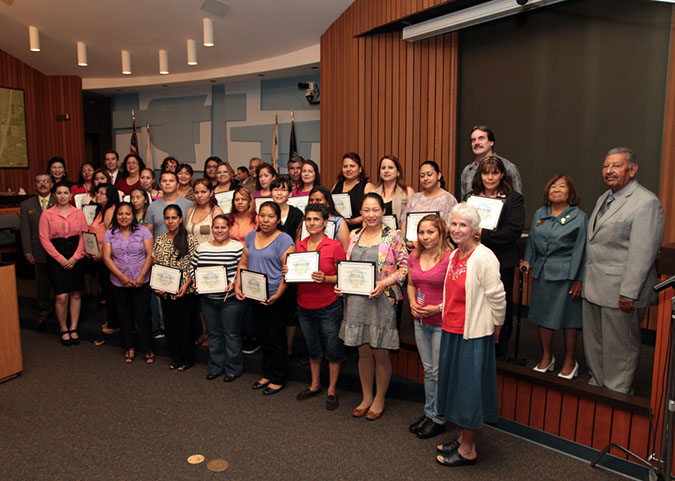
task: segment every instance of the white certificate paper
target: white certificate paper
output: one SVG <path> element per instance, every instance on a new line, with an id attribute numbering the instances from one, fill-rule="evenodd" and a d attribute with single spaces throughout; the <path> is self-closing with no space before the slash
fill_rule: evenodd
<path id="1" fill-rule="evenodd" d="M 252 271 L 241 269 L 241 281 L 242 293 L 246 298 L 265 302 L 268 300 L 268 287 L 267 276 L 264 274 Z"/>
<path id="2" fill-rule="evenodd" d="M 291 197 L 288 199 L 288 204 L 297 208 L 300 209 L 304 216 L 305 212 L 305 208 L 306 206 L 309 202 L 309 197 L 310 196 L 306 195 L 305 196 L 301 196 Z"/>
<path id="3" fill-rule="evenodd" d="M 425 212 L 413 212 L 407 213 L 406 220 L 406 230 L 405 237 L 407 241 L 413 242 L 417 240 L 417 229 L 418 225 L 422 218 L 428 215 L 432 214 L 439 215 L 439 211 L 429 211 Z"/>
<path id="4" fill-rule="evenodd" d="M 392 230 L 396 230 L 399 228 L 398 225 L 397 219 L 395 215 L 384 215 L 382 219 L 382 224 L 387 226 L 391 228 Z"/>
<path id="5" fill-rule="evenodd" d="M 336 229 L 336 225 L 337 225 L 334 221 L 328 220 L 325 228 L 323 233 L 331 239 L 335 239 Z M 301 235 L 300 240 L 304 239 L 310 235 L 307 230 L 305 221 L 302 221 Z"/>
<path id="6" fill-rule="evenodd" d="M 314 251 L 310 252 L 306 252 L 292 253 L 287 255 L 286 264 L 288 268 L 288 272 L 285 276 L 286 282 L 299 283 L 303 283 L 314 282 L 311 276 L 313 272 L 319 271 L 319 265 L 320 255 L 318 251 Z"/>
<path id="7" fill-rule="evenodd" d="M 79 194 L 74 194 L 73 198 L 76 208 L 81 210 L 83 206 L 85 197 L 89 194 L 85 193 L 81 193 Z"/>
<path id="8" fill-rule="evenodd" d="M 96 211 L 97 205 L 84 205 L 82 208 L 85 218 L 87 222 L 87 225 L 91 225 L 91 224 L 94 220 L 96 216 Z"/>
<path id="9" fill-rule="evenodd" d="M 339 194 L 332 194 L 332 197 L 335 204 L 335 207 L 339 214 L 346 219 L 350 219 L 353 215 L 351 207 L 351 202 L 350 197 L 348 193 L 341 193 Z"/>
<path id="10" fill-rule="evenodd" d="M 84 231 L 82 233 L 84 247 L 87 254 L 97 256 L 100 252 L 96 235 L 92 233 Z"/>
<path id="11" fill-rule="evenodd" d="M 226 215 L 230 214 L 232 207 L 234 192 L 236 191 L 229 191 L 227 192 L 221 192 L 214 195 L 217 203 Z"/>
<path id="12" fill-rule="evenodd" d="M 254 199 L 256 206 L 256 212 L 260 214 L 260 209 L 262 205 L 266 202 L 274 202 L 272 198 L 270 197 L 257 197 L 259 198 L 254 198 Z"/>
<path id="13" fill-rule="evenodd" d="M 338 261 L 337 270 L 337 285 L 343 294 L 351 294 L 368 296 L 375 287 L 376 279 L 376 263 L 372 262 L 358 261 Z"/>
<path id="14" fill-rule="evenodd" d="M 150 279 L 150 287 L 155 290 L 162 291 L 172 294 L 177 294 L 180 288 L 180 285 L 182 274 L 179 269 L 163 266 L 155 263 L 152 267 Z"/>
<path id="15" fill-rule="evenodd" d="M 208 266 L 195 269 L 195 287 L 198 293 L 199 294 L 220 293 L 224 293 L 227 288 L 227 269 L 223 266 Z"/>
<path id="16" fill-rule="evenodd" d="M 484 229 L 494 230 L 497 226 L 504 203 L 502 199 L 496 198 L 491 198 L 473 195 L 467 199 L 467 204 L 472 205 L 477 211 L 481 219 L 480 227 Z"/>

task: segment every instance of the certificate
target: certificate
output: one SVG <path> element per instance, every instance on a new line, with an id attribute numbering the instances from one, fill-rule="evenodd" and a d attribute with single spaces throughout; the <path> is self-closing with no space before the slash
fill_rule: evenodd
<path id="1" fill-rule="evenodd" d="M 309 197 L 310 196 L 306 195 L 305 196 L 301 196 L 291 197 L 288 199 L 288 205 L 291 205 L 301 210 L 304 216 L 306 206 L 309 202 Z"/>
<path id="2" fill-rule="evenodd" d="M 407 213 L 406 220 L 406 228 L 405 237 L 407 241 L 413 242 L 417 240 L 417 229 L 418 225 L 422 218 L 428 215 L 432 214 L 439 215 L 439 211 L 428 211 L 424 212 L 411 212 Z"/>
<path id="3" fill-rule="evenodd" d="M 97 213 L 96 211 L 97 207 L 97 205 L 93 205 L 89 204 L 83 206 L 82 209 L 84 213 L 86 221 L 87 221 L 87 225 L 91 225 L 91 224 L 95 218 Z"/>
<path id="4" fill-rule="evenodd" d="M 343 294 L 352 294 L 368 296 L 375 287 L 376 279 L 376 262 L 354 261 L 338 261 L 337 268 L 337 287 L 341 290 Z"/>
<path id="5" fill-rule="evenodd" d="M 325 228 L 323 233 L 331 239 L 335 239 L 336 227 L 337 223 L 331 220 L 328 220 Z M 304 239 L 309 236 L 309 234 L 306 228 L 306 224 L 303 219 L 301 231 L 301 235 L 300 240 Z"/>
<path id="6" fill-rule="evenodd" d="M 484 229 L 494 230 L 497 226 L 504 203 L 503 199 L 486 197 L 473 195 L 467 199 L 467 203 L 476 209 L 481 219 L 480 227 Z"/>
<path id="7" fill-rule="evenodd" d="M 264 274 L 252 271 L 241 269 L 241 286 L 243 295 L 247 298 L 264 302 L 268 301 L 268 287 L 267 276 Z"/>
<path id="8" fill-rule="evenodd" d="M 93 233 L 82 231 L 83 242 L 86 253 L 94 256 L 98 255 L 100 252 L 96 235 Z"/>
<path id="9" fill-rule="evenodd" d="M 230 214 L 232 207 L 234 193 L 234 189 L 233 191 L 221 192 L 214 195 L 217 203 L 226 215 Z"/>
<path id="10" fill-rule="evenodd" d="M 341 193 L 339 194 L 332 194 L 333 202 L 334 200 L 335 207 L 339 214 L 346 219 L 350 219 L 353 215 L 351 207 L 351 201 L 350 197 L 348 193 Z"/>
<path id="11" fill-rule="evenodd" d="M 162 291 L 172 294 L 177 294 L 180 288 L 180 285 L 182 274 L 179 269 L 163 266 L 155 263 L 152 267 L 150 279 L 150 287 L 155 290 Z"/>
<path id="12" fill-rule="evenodd" d="M 273 202 L 273 199 L 270 197 L 259 197 L 254 199 L 256 207 L 256 212 L 259 213 L 260 211 L 261 206 L 266 202 Z"/>
<path id="13" fill-rule="evenodd" d="M 288 268 L 288 272 L 285 276 L 286 282 L 297 283 L 301 283 L 314 282 L 311 276 L 313 272 L 319 271 L 319 262 L 320 256 L 319 251 L 314 251 L 310 252 L 289 253 L 287 256 L 286 264 Z"/>
<path id="14" fill-rule="evenodd" d="M 228 286 L 227 275 L 227 271 L 225 266 L 211 266 L 207 267 L 198 267 L 195 271 L 195 287 L 198 293 L 199 294 L 220 293 L 224 293 Z"/>
<path id="15" fill-rule="evenodd" d="M 73 197 L 74 202 L 77 209 L 82 209 L 84 202 L 85 197 L 89 194 L 86 193 L 82 193 L 78 194 L 75 194 Z"/>
<path id="16" fill-rule="evenodd" d="M 397 219 L 395 215 L 384 215 L 382 219 L 382 224 L 387 226 L 391 228 L 392 230 L 396 230 L 399 228 Z"/>

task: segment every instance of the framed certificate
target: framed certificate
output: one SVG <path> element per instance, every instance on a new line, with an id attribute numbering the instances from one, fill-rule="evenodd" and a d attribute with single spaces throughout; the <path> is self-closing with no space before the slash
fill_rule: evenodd
<path id="1" fill-rule="evenodd" d="M 397 219 L 395 215 L 384 215 L 382 219 L 382 224 L 387 226 L 394 230 L 398 229 L 398 223 Z"/>
<path id="2" fill-rule="evenodd" d="M 241 281 L 242 293 L 246 298 L 256 300 L 263 302 L 267 301 L 269 297 L 269 293 L 267 277 L 265 274 L 260 273 L 243 269 L 241 269 Z"/>
<path id="3" fill-rule="evenodd" d="M 491 198 L 473 195 L 467 199 L 467 204 L 471 205 L 477 210 L 481 220 L 480 227 L 484 229 L 494 230 L 497 226 L 504 203 L 502 198 Z"/>
<path id="4" fill-rule="evenodd" d="M 198 293 L 199 294 L 220 293 L 224 293 L 228 285 L 227 270 L 225 266 L 210 266 L 208 267 L 200 267 L 195 270 L 195 287 Z"/>
<path id="5" fill-rule="evenodd" d="M 353 215 L 351 207 L 351 202 L 350 197 L 348 193 L 341 193 L 339 194 L 332 194 L 332 197 L 335 204 L 336 209 L 340 215 L 346 219 L 350 219 Z"/>
<path id="6" fill-rule="evenodd" d="M 270 197 L 257 197 L 259 198 L 254 198 L 254 199 L 256 206 L 256 212 L 259 213 L 260 211 L 261 206 L 266 202 L 273 202 L 273 199 Z"/>
<path id="7" fill-rule="evenodd" d="M 150 279 L 150 287 L 155 290 L 164 291 L 171 294 L 177 294 L 180 288 L 182 274 L 179 269 L 163 266 L 155 263 L 152 267 Z"/>
<path id="8" fill-rule="evenodd" d="M 214 195 L 217 203 L 222 210 L 227 215 L 231 212 L 233 200 L 234 192 L 236 191 L 230 191 L 226 192 L 221 192 Z"/>
<path id="9" fill-rule="evenodd" d="M 336 229 L 336 222 L 332 221 L 333 220 L 328 220 L 326 226 L 324 230 L 324 234 L 328 236 L 331 239 L 335 239 Z M 303 220 L 301 230 L 301 235 L 300 240 L 304 239 L 309 236 L 309 234 L 306 228 L 306 224 Z"/>
<path id="10" fill-rule="evenodd" d="M 81 193 L 79 194 L 74 194 L 73 198 L 76 208 L 81 210 L 83 206 L 85 197 L 89 194 L 85 193 Z"/>
<path id="11" fill-rule="evenodd" d="M 439 211 L 428 211 L 424 212 L 411 212 L 407 213 L 406 218 L 406 228 L 405 237 L 407 241 L 413 242 L 417 240 L 417 229 L 418 225 L 422 218 L 428 215 L 432 214 L 439 215 Z"/>
<path id="12" fill-rule="evenodd" d="M 309 197 L 307 194 L 306 196 L 302 196 L 290 197 L 288 200 L 288 204 L 293 206 L 301 210 L 304 216 L 306 206 L 309 202 Z"/>
<path id="13" fill-rule="evenodd" d="M 92 233 L 84 231 L 82 233 L 84 247 L 87 254 L 97 256 L 100 252 L 96 235 Z"/>
<path id="14" fill-rule="evenodd" d="M 320 256 L 319 251 L 314 251 L 310 252 L 306 252 L 292 253 L 287 255 L 286 264 L 288 268 L 288 272 L 285 276 L 286 282 L 295 283 L 305 283 L 314 282 L 311 276 L 314 271 L 319 271 L 319 264 Z"/>
<path id="15" fill-rule="evenodd" d="M 374 288 L 377 279 L 375 262 L 357 261 L 338 261 L 337 268 L 337 287 L 341 289 L 343 294 L 351 294 L 368 296 Z"/>
<path id="16" fill-rule="evenodd" d="M 83 206 L 82 209 L 84 213 L 86 221 L 87 221 L 87 225 L 91 225 L 96 216 L 96 213 L 97 205 L 88 204 Z"/>

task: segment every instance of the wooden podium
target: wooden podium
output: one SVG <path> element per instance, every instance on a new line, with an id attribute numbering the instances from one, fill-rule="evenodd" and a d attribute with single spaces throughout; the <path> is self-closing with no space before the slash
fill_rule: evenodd
<path id="1" fill-rule="evenodd" d="M 15 377 L 23 370 L 21 348 L 17 291 L 16 287 L 15 266 L 11 264 L 0 264 L 0 383 Z"/>

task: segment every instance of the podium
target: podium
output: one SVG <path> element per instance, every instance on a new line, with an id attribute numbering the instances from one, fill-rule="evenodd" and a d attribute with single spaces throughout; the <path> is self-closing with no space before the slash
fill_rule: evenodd
<path id="1" fill-rule="evenodd" d="M 0 383 L 15 377 L 23 370 L 20 334 L 17 290 L 16 285 L 15 266 L 12 264 L 0 264 Z"/>

